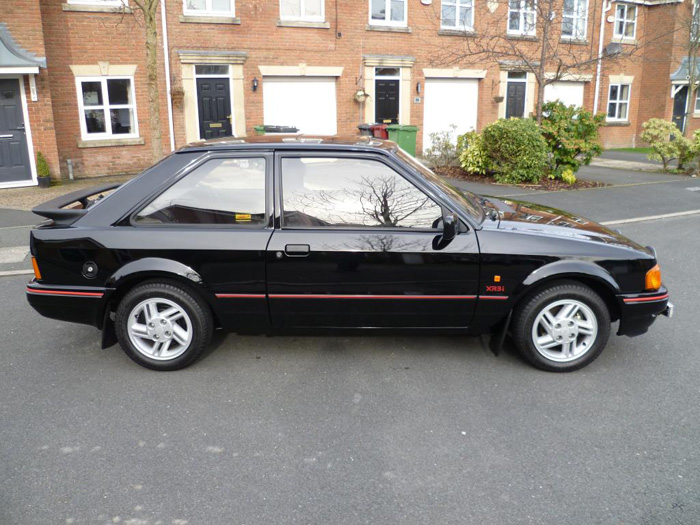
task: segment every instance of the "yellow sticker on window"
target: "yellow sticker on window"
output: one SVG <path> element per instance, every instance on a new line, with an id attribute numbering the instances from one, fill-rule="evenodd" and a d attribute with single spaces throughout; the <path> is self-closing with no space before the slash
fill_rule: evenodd
<path id="1" fill-rule="evenodd" d="M 236 221 L 250 221 L 251 219 L 251 214 L 242 214 L 236 213 L 235 216 Z"/>

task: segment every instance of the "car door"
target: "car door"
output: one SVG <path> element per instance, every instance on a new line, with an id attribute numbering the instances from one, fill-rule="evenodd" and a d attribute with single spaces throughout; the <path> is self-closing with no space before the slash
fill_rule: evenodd
<path id="1" fill-rule="evenodd" d="M 221 324 L 229 330 L 259 330 L 269 327 L 269 314 L 266 299 L 265 266 L 265 251 L 272 232 L 272 170 L 273 156 L 271 152 L 230 152 L 204 155 L 186 173 L 137 212 L 131 219 L 132 228 L 129 249 L 123 256 L 127 261 L 152 257 L 181 263 L 199 273 L 205 287 L 212 293 L 216 312 Z"/>
<path id="2" fill-rule="evenodd" d="M 276 227 L 267 249 L 268 301 L 273 324 L 277 327 L 410 327 L 414 328 L 467 327 L 473 313 L 478 286 L 478 249 L 475 233 L 467 228 L 448 243 L 441 243 L 443 214 L 447 212 L 434 198 L 411 182 L 395 163 L 384 155 L 367 154 L 282 152 L 275 155 Z"/>

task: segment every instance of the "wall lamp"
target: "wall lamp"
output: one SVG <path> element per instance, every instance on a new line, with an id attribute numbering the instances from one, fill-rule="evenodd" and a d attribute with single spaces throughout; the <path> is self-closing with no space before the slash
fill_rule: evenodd
<path id="1" fill-rule="evenodd" d="M 422 89 L 421 82 L 417 82 L 416 87 L 416 92 L 419 94 L 421 94 Z"/>
<path id="2" fill-rule="evenodd" d="M 252 81 L 252 91 L 255 92 L 256 92 L 259 84 L 257 77 L 254 77 Z"/>

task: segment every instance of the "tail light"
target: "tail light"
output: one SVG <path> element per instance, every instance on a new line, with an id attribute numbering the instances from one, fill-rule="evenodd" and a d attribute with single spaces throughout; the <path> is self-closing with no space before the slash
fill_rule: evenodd
<path id="1" fill-rule="evenodd" d="M 660 266 L 657 264 L 646 273 L 645 282 L 645 290 L 650 291 L 655 291 L 659 289 L 662 285 L 661 274 Z"/>

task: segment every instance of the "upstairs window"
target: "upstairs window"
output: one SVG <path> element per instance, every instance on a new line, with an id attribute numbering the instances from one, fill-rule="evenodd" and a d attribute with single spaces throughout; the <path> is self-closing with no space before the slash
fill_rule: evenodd
<path id="1" fill-rule="evenodd" d="M 133 88 L 133 77 L 80 77 L 76 79 L 81 120 L 81 131 L 83 140 L 107 139 L 116 138 L 138 138 L 138 130 L 136 116 L 136 107 Z"/>
<path id="2" fill-rule="evenodd" d="M 630 84 L 611 84 L 609 88 L 609 94 L 607 118 L 608 121 L 628 121 L 628 113 L 630 98 Z"/>
<path id="3" fill-rule="evenodd" d="M 636 30 L 637 6 L 626 4 L 619 4 L 616 6 L 614 36 L 618 38 L 626 38 L 631 39 L 635 38 Z"/>
<path id="4" fill-rule="evenodd" d="M 235 16 L 235 9 L 234 0 L 183 0 L 184 4 L 183 12 L 185 15 L 216 16 Z"/>
<path id="5" fill-rule="evenodd" d="M 536 27 L 536 0 L 509 0 L 508 25 L 508 33 L 515 35 L 535 35 Z"/>
<path id="6" fill-rule="evenodd" d="M 564 0 L 562 19 L 562 37 L 575 40 L 582 40 L 586 39 L 587 29 L 588 0 Z"/>
<path id="7" fill-rule="evenodd" d="M 407 23 L 407 0 L 370 0 L 370 24 L 377 25 L 405 26 Z"/>
<path id="8" fill-rule="evenodd" d="M 442 0 L 441 17 L 441 27 L 444 29 L 449 29 L 465 31 L 471 31 L 474 27 L 474 17 L 473 0 Z"/>
<path id="9" fill-rule="evenodd" d="M 322 22 L 325 21 L 324 8 L 324 0 L 280 0 L 280 16 L 281 20 Z"/>

